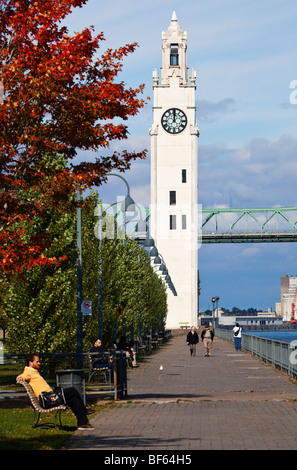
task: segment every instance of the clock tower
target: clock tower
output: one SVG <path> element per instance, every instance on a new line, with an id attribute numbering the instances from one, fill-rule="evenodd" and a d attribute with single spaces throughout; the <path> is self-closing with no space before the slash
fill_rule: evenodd
<path id="1" fill-rule="evenodd" d="M 195 92 L 196 88 L 196 75 L 194 70 L 188 78 L 187 55 L 187 33 L 182 30 L 174 12 L 168 30 L 162 33 L 162 58 L 161 77 L 157 77 L 157 70 L 153 74 L 153 123 L 150 130 L 151 146 L 151 198 L 150 217 L 151 233 L 159 253 L 163 258 L 176 291 L 175 295 L 168 289 L 168 310 L 166 327 L 172 329 L 178 328 L 182 325 L 197 326 L 198 304 L 198 237 L 197 144 L 199 132 L 196 122 Z"/>

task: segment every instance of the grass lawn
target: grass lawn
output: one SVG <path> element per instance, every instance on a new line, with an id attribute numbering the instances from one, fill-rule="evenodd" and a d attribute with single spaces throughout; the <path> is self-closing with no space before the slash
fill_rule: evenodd
<path id="1" fill-rule="evenodd" d="M 62 450 L 66 448 L 68 441 L 72 434 L 77 428 L 77 421 L 71 410 L 64 411 L 61 415 L 62 427 L 52 428 L 53 429 L 31 428 L 33 416 L 33 410 L 29 408 L 22 409 L 0 409 L 0 450 Z M 42 414 L 39 424 L 49 424 L 53 423 L 53 414 Z M 96 411 L 103 407 L 95 406 Z"/>

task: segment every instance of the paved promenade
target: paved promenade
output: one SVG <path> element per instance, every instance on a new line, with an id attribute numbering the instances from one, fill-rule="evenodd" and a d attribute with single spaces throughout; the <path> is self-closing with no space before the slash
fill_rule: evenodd
<path id="1" fill-rule="evenodd" d="M 148 357 L 136 368 L 128 371 L 128 395 L 127 399 L 105 409 L 89 420 L 96 429 L 91 431 L 76 431 L 72 438 L 70 449 L 103 450 L 117 452 L 133 450 L 161 451 L 222 450 L 295 450 L 297 446 L 297 384 L 284 374 L 267 365 L 245 352 L 235 352 L 233 344 L 214 338 L 212 357 L 205 357 L 201 340 L 198 346 L 196 357 L 191 357 L 185 341 L 186 333 L 179 333 Z"/>

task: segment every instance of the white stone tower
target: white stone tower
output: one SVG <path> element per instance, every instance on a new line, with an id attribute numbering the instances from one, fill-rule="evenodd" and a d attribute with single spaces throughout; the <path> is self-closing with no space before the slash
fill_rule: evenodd
<path id="1" fill-rule="evenodd" d="M 182 31 L 174 11 L 168 30 L 162 33 L 162 56 L 161 79 L 157 76 L 157 70 L 153 74 L 153 123 L 150 130 L 151 142 L 151 233 L 158 251 L 163 257 L 177 293 L 176 297 L 168 289 L 168 313 L 166 326 L 171 329 L 178 328 L 183 324 L 197 325 L 198 305 L 198 202 L 197 179 L 198 175 L 197 146 L 199 132 L 196 122 L 195 92 L 196 88 L 196 75 L 193 70 L 189 79 L 186 56 L 187 48 L 187 33 Z"/>

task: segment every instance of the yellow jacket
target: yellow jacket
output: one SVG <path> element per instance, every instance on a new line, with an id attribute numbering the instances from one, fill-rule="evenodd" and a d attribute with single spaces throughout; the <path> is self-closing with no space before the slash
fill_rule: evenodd
<path id="1" fill-rule="evenodd" d="M 40 393 L 44 391 L 52 391 L 52 389 L 36 369 L 29 367 L 26 366 L 23 373 L 18 376 L 16 380 L 18 381 L 20 377 L 21 378 L 28 382 L 32 388 L 34 393 L 37 398 L 38 399 L 39 399 Z"/>

